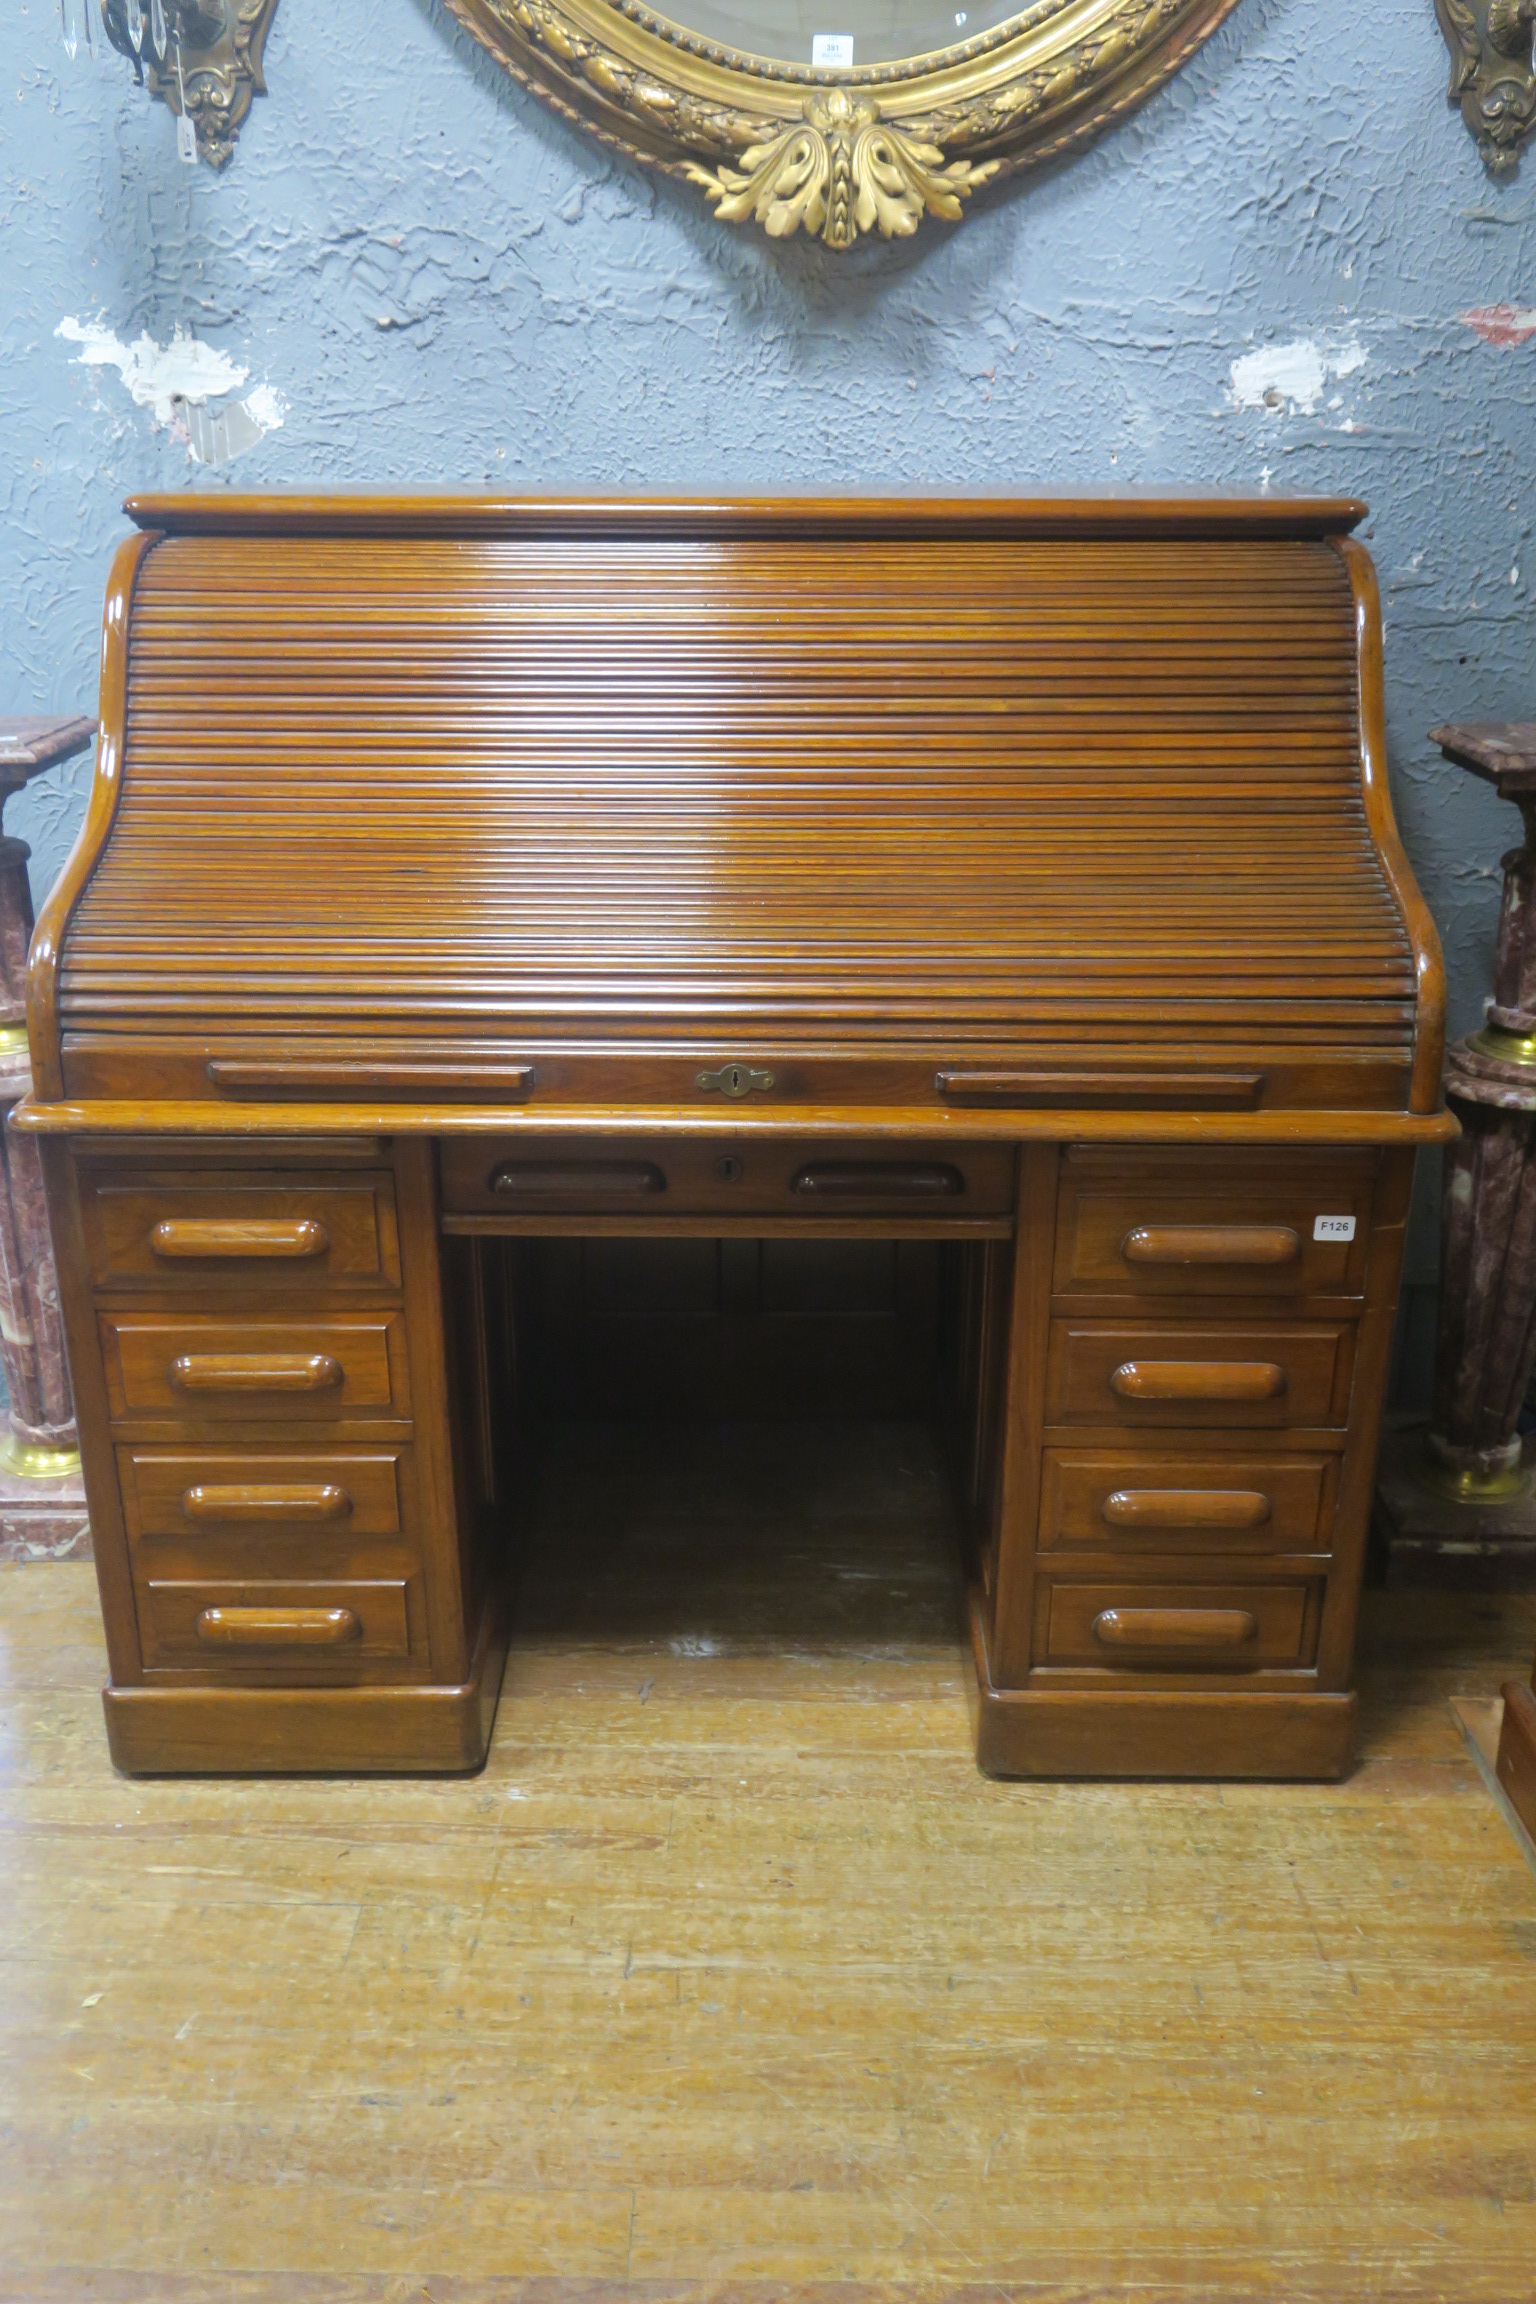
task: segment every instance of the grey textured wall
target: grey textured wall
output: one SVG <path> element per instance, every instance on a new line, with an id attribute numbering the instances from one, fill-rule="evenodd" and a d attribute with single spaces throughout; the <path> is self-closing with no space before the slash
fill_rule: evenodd
<path id="1" fill-rule="evenodd" d="M 1425 743 L 1439 717 L 1533 715 L 1530 473 L 1536 426 L 1536 154 L 1512 184 L 1492 185 L 1445 95 L 1447 59 L 1430 0 L 1248 0 L 1166 92 L 1084 156 L 980 200 L 969 222 L 843 256 L 714 224 L 696 194 L 616 163 L 523 95 L 427 0 L 281 0 L 267 52 L 268 82 L 225 177 L 177 165 L 169 116 L 134 90 L 119 60 L 95 70 L 62 55 L 55 0 L 13 0 L 0 25 L 0 308 L 4 315 L 0 710 L 79 706 L 92 697 L 99 599 L 124 491 L 136 486 L 433 486 L 506 489 L 1275 487 L 1363 493 L 1384 586 L 1394 780 L 1403 832 L 1447 941 L 1456 1028 L 1473 1021 L 1485 986 L 1500 856 L 1515 820 Z M 186 420 L 137 404 L 116 366 L 87 364 L 62 322 L 165 348 L 180 328 L 244 373 L 209 412 L 242 403 L 276 427 L 220 469 L 190 462 Z M 11 806 L 44 885 L 61 861 L 82 806 L 83 763 Z M 1515 306 L 1502 328 L 1475 315 Z"/>

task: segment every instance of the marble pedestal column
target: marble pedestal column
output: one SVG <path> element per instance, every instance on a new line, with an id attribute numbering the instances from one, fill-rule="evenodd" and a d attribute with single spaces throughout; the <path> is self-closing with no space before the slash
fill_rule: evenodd
<path id="1" fill-rule="evenodd" d="M 1433 732 L 1449 758 L 1494 782 L 1501 797 L 1521 806 L 1526 844 L 1507 854 L 1492 998 L 1485 1027 L 1450 1049 L 1445 1092 L 1463 1133 L 1445 1154 L 1440 1305 L 1434 1396 L 1429 1429 L 1418 1457 L 1402 1445 L 1384 1451 L 1378 1503 L 1392 1570 L 1510 1582 L 1536 1580 L 1536 1495 L 1518 1424 L 1536 1360 L 1536 725 L 1444 727 Z"/>
<path id="2" fill-rule="evenodd" d="M 40 1163 L 35 1141 L 5 1126 L 10 1111 L 31 1087 L 25 1020 L 25 963 L 33 922 L 25 843 L 0 832 L 0 1354 L 11 1403 L 0 1437 L 0 1558 L 89 1556 L 89 1532 L 54 1261 Z M 79 719 L 0 720 L 0 809 L 31 777 L 87 748 L 95 736 L 94 722 Z"/>

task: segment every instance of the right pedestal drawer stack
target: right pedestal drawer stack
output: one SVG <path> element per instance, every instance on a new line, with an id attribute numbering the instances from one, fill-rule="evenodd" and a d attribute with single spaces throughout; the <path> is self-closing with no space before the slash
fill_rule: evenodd
<path id="1" fill-rule="evenodd" d="M 1223 1765 L 1216 1726 L 1253 1708 L 1206 1708 L 1173 1699 L 1339 1696 L 1347 1687 L 1411 1173 L 1411 1155 L 1367 1149 L 1207 1151 L 1073 1147 L 1023 1192 L 1015 1337 L 1027 1341 L 1033 1380 L 1011 1410 L 1014 1459 L 991 1598 L 990 1682 L 1023 1732 L 1030 1697 L 1075 1694 L 1080 1702 L 1054 1717 L 1079 1722 L 1089 1772 L 1110 1719 L 1117 1766 L 1129 1773 L 1334 1773 L 1346 1760 L 1347 1717 L 1319 1737 L 1320 1709 L 1289 1767 L 1280 1735 L 1274 1770 Z M 994 1755 L 999 1768 L 1031 1764 L 1005 1733 Z M 1052 1225 L 1050 1254 L 1027 1239 L 1030 1221 Z M 1080 1701 L 1096 1694 L 1110 1702 L 1095 1725 Z M 1254 1720 L 1260 1743 L 1280 1722 L 1269 1709 Z M 1166 1697 L 1167 1704 L 1118 1705 L 1128 1695 Z"/>

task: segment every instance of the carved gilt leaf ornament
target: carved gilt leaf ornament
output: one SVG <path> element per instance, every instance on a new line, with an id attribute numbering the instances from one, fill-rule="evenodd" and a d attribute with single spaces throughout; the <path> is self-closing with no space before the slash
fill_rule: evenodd
<path id="1" fill-rule="evenodd" d="M 1039 0 L 1013 13 L 941 0 L 679 0 L 703 28 L 692 30 L 654 14 L 638 0 L 446 0 L 453 13 L 520 84 L 612 148 L 699 187 L 719 219 L 758 225 L 775 238 L 803 231 L 840 250 L 871 232 L 905 238 L 928 216 L 956 222 L 975 188 L 1072 148 L 1142 100 L 1174 72 L 1232 11 L 1239 0 Z M 805 60 L 774 60 L 781 49 Z"/>

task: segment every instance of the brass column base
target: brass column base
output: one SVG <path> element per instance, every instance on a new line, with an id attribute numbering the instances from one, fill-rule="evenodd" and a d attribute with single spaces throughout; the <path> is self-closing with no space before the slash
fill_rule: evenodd
<path id="1" fill-rule="evenodd" d="M 1455 1448 L 1432 1429 L 1426 1434 L 1425 1483 L 1433 1490 L 1460 1505 L 1472 1508 L 1501 1503 L 1530 1491 L 1536 1472 L 1525 1460 L 1523 1445 L 1518 1435 L 1502 1446 L 1484 1449 Z"/>
<path id="2" fill-rule="evenodd" d="M 79 1481 L 82 1476 L 81 1456 L 77 1447 L 58 1448 L 24 1442 L 12 1429 L 0 1435 L 0 1470 L 15 1478 L 43 1481 Z"/>

